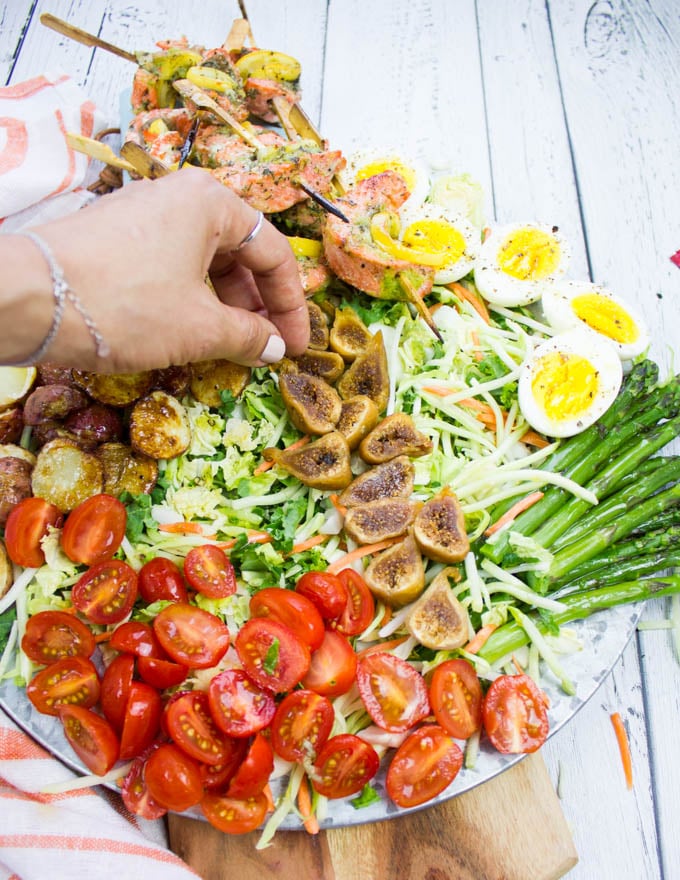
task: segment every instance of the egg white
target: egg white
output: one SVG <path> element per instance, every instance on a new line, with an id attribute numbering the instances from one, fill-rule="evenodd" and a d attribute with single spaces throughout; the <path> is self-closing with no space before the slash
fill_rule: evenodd
<path id="1" fill-rule="evenodd" d="M 408 235 L 408 230 L 420 221 L 432 222 L 442 226 L 446 230 L 454 230 L 462 239 L 463 248 L 461 252 L 450 256 L 441 268 L 437 269 L 434 276 L 434 284 L 447 284 L 458 280 L 472 271 L 481 246 L 480 233 L 467 218 L 442 206 L 427 202 L 422 205 L 412 209 L 401 208 L 400 212 L 401 226 L 400 239 Z M 429 243 L 425 237 L 420 244 L 412 245 L 430 253 L 436 253 L 439 249 L 436 243 Z"/>
<path id="2" fill-rule="evenodd" d="M 481 246 L 478 258 L 475 265 L 475 283 L 479 291 L 486 300 L 493 305 L 510 307 L 527 305 L 540 299 L 545 289 L 565 274 L 569 261 L 569 250 L 567 244 L 556 228 L 533 223 L 520 223 L 494 227 Z M 524 278 L 515 277 L 501 266 L 501 255 L 508 239 L 524 230 L 529 230 L 542 237 L 547 237 L 554 242 L 558 250 L 556 264 L 553 270 L 548 272 L 543 271 Z"/>
<path id="3" fill-rule="evenodd" d="M 521 365 L 518 389 L 519 406 L 524 418 L 533 429 L 549 437 L 568 437 L 579 433 L 592 424 L 604 414 L 617 396 L 621 385 L 623 371 L 621 361 L 613 346 L 594 333 L 586 329 L 576 328 L 557 335 L 540 343 Z M 570 392 L 576 397 L 583 389 L 581 375 L 563 376 L 563 383 L 552 388 L 547 396 L 552 400 L 557 410 L 562 409 L 562 413 L 549 413 L 539 399 L 540 394 L 533 386 L 547 360 L 557 355 L 562 364 L 574 363 L 574 358 L 583 358 L 597 375 L 590 402 L 577 412 L 568 412 Z"/>
<path id="4" fill-rule="evenodd" d="M 422 204 L 428 195 L 430 184 L 428 168 L 424 161 L 404 155 L 401 151 L 390 147 L 360 149 L 346 158 L 347 164 L 339 175 L 342 185 L 348 188 L 367 176 L 372 167 L 376 174 L 389 170 L 393 170 L 400 174 L 402 168 L 407 173 L 403 176 L 411 193 L 401 209 Z"/>
<path id="5" fill-rule="evenodd" d="M 646 322 L 637 310 L 602 286 L 586 282 L 572 281 L 560 281 L 543 292 L 541 303 L 545 319 L 557 332 L 576 327 L 586 327 L 613 345 L 622 361 L 627 361 L 640 355 L 648 348 L 650 340 Z M 617 340 L 604 329 L 597 326 L 587 316 L 581 317 L 575 312 L 574 299 L 582 295 L 588 295 L 602 300 L 603 311 L 609 303 L 632 322 L 631 338 Z"/>

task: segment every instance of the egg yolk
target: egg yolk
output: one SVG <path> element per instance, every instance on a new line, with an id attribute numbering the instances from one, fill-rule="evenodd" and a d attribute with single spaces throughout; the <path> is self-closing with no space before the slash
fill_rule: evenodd
<path id="1" fill-rule="evenodd" d="M 361 167 L 357 172 L 355 178 L 357 182 L 382 173 L 386 171 L 392 171 L 398 173 L 404 180 L 410 193 L 414 191 L 417 181 L 417 174 L 415 170 L 396 158 L 381 158 L 369 163 Z"/>
<path id="2" fill-rule="evenodd" d="M 539 280 L 548 277 L 556 271 L 560 261 L 560 247 L 556 237 L 540 229 L 525 227 L 513 231 L 505 240 L 499 250 L 497 257 L 499 268 L 504 272 L 512 277 L 522 280 Z"/>
<path id="3" fill-rule="evenodd" d="M 465 251 L 466 244 L 464 236 L 451 224 L 437 220 L 421 219 L 409 225 L 403 232 L 402 240 L 405 245 L 430 253 L 440 253 L 445 254 L 447 264 L 455 262 L 462 257 Z"/>
<path id="4" fill-rule="evenodd" d="M 572 308 L 576 316 L 594 330 L 618 343 L 631 343 L 636 341 L 639 335 L 639 329 L 631 316 L 617 303 L 613 300 L 597 294 L 588 293 L 573 297 Z"/>
<path id="5" fill-rule="evenodd" d="M 598 373 L 590 361 L 583 357 L 562 352 L 553 352 L 540 358 L 534 371 L 532 382 L 532 393 L 536 402 L 550 419 L 557 422 L 580 417 L 590 409 L 600 387 Z"/>

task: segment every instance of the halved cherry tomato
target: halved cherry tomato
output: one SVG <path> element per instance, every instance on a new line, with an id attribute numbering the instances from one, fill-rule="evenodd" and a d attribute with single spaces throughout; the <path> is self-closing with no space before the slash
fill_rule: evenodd
<path id="1" fill-rule="evenodd" d="M 312 784 L 317 792 L 330 798 L 346 797 L 359 791 L 376 775 L 380 761 L 378 754 L 371 745 L 352 734 L 340 734 L 328 739 L 315 760 Z"/>
<path id="2" fill-rule="evenodd" d="M 231 780 L 226 792 L 226 796 L 242 799 L 254 796 L 263 791 L 273 770 L 274 764 L 274 754 L 269 741 L 259 732 L 253 737 L 246 754 Z"/>
<path id="3" fill-rule="evenodd" d="M 545 698 L 541 691 L 529 675 L 501 675 L 494 680 L 487 691 L 483 705 L 483 715 L 484 729 L 495 748 L 502 753 L 528 753 L 537 751 L 547 738 L 549 727 Z"/>
<path id="4" fill-rule="evenodd" d="M 483 697 L 480 681 L 472 665 L 467 661 L 461 658 L 447 661 L 436 667 L 430 681 L 429 692 L 431 706 L 438 723 L 452 736 L 459 739 L 467 739 L 482 726 L 482 703 Z"/>
<path id="5" fill-rule="evenodd" d="M 138 574 L 138 582 L 139 594 L 145 603 L 150 604 L 160 600 L 182 602 L 186 603 L 188 599 L 186 586 L 179 568 L 169 559 L 162 557 L 155 557 L 143 565 Z"/>
<path id="6" fill-rule="evenodd" d="M 427 724 L 412 732 L 399 747 L 390 764 L 386 777 L 386 786 L 389 796 L 400 807 L 412 807 L 427 802 L 442 792 L 454 779 L 462 767 L 463 753 L 447 732 L 439 725 Z"/>
<path id="7" fill-rule="evenodd" d="M 268 726 L 274 716 L 276 706 L 271 693 L 262 689 L 252 681 L 243 670 L 229 669 L 217 674 L 209 683 L 208 696 L 211 712 L 217 726 L 225 733 L 233 737 L 247 737 Z"/>
<path id="8" fill-rule="evenodd" d="M 326 630 L 321 646 L 312 655 L 309 668 L 302 681 L 304 687 L 324 696 L 336 696 L 347 692 L 355 680 L 357 661 L 357 656 L 347 638 L 339 632 L 332 630 Z"/>
<path id="9" fill-rule="evenodd" d="M 126 562 L 118 560 L 109 560 L 97 564 L 88 569 L 74 585 L 71 596 L 72 604 L 93 623 L 105 625 L 121 622 L 130 612 L 137 596 L 137 574 Z"/>
<path id="10" fill-rule="evenodd" d="M 141 656 L 137 657 L 137 670 L 143 681 L 157 689 L 162 690 L 181 684 L 187 677 L 189 671 L 188 666 L 161 658 Z"/>
<path id="11" fill-rule="evenodd" d="M 134 760 L 130 769 L 124 779 L 121 790 L 121 794 L 124 804 L 130 812 L 143 818 L 151 820 L 160 818 L 167 813 L 167 808 L 156 802 L 150 794 L 144 778 L 144 768 L 147 755 L 138 757 Z"/>
<path id="12" fill-rule="evenodd" d="M 243 834 L 254 830 L 264 821 L 268 808 L 268 801 L 266 796 L 262 793 L 246 799 L 231 798 L 217 794 L 207 793 L 200 803 L 200 807 L 209 823 L 221 831 L 228 834 Z"/>
<path id="13" fill-rule="evenodd" d="M 153 624 L 154 631 L 164 650 L 173 660 L 190 668 L 211 668 L 224 656 L 229 646 L 230 636 L 227 626 L 215 615 L 186 603 L 177 603 L 166 607 L 155 617 Z"/>
<path id="14" fill-rule="evenodd" d="M 201 763 L 200 767 L 205 791 L 224 793 L 229 783 L 248 751 L 249 743 L 248 738 L 241 738 L 225 737 L 225 741 L 228 745 L 229 753 L 221 764 L 213 765 Z"/>
<path id="15" fill-rule="evenodd" d="M 67 556 L 74 562 L 91 566 L 112 558 L 119 547 L 125 535 L 127 516 L 126 508 L 118 499 L 106 494 L 100 494 L 88 498 L 71 511 L 65 521 L 61 537 L 62 548 Z"/>
<path id="16" fill-rule="evenodd" d="M 29 568 L 37 568 L 44 564 L 45 556 L 41 546 L 41 540 L 48 532 L 48 526 L 59 527 L 64 515 L 56 506 L 39 497 L 30 497 L 22 500 L 12 509 L 5 525 L 4 539 L 7 552 L 13 563 Z"/>
<path id="17" fill-rule="evenodd" d="M 384 652 L 377 652 L 358 658 L 356 679 L 360 695 L 368 713 L 376 725 L 391 732 L 402 732 L 406 731 L 428 715 L 430 711 L 427 687 L 421 674 L 408 663 L 395 655 Z"/>
<path id="18" fill-rule="evenodd" d="M 301 680 L 308 670 L 310 662 L 310 652 L 308 646 L 293 633 L 289 628 L 275 620 L 268 618 L 251 618 L 241 628 L 235 639 L 234 645 L 240 660 L 248 676 L 263 689 L 276 693 L 290 690 Z"/>
<path id="19" fill-rule="evenodd" d="M 74 705 L 65 705 L 60 708 L 59 716 L 63 726 L 65 735 L 75 752 L 92 773 L 102 776 L 112 768 L 118 759 L 119 753 L 119 744 L 115 732 L 107 720 L 82 706 Z"/>
<path id="20" fill-rule="evenodd" d="M 156 689 L 143 682 L 133 681 L 130 687 L 130 692 L 126 705 L 121 734 L 120 755 L 121 760 L 128 760 L 134 758 L 151 745 L 159 732 L 162 709 L 161 699 Z"/>
<path id="21" fill-rule="evenodd" d="M 275 587 L 261 589 L 251 599 L 249 604 L 251 617 L 268 617 L 283 623 L 308 645 L 311 651 L 316 650 L 322 642 L 324 633 L 324 622 L 316 607 L 310 600 L 300 593 L 291 590 Z"/>
<path id="22" fill-rule="evenodd" d="M 271 735 L 272 745 L 276 753 L 286 761 L 300 761 L 306 758 L 314 758 L 329 737 L 335 718 L 332 704 L 328 698 L 310 690 L 295 690 L 286 696 L 279 705 L 271 725 Z"/>
<path id="23" fill-rule="evenodd" d="M 26 695 L 40 713 L 57 716 L 60 708 L 67 705 L 76 705 L 88 708 L 96 704 L 100 694 L 100 683 L 96 669 L 90 659 L 78 656 L 58 660 L 37 673 L 26 687 Z"/>
<path id="24" fill-rule="evenodd" d="M 203 788 L 199 764 L 177 746 L 171 743 L 163 743 L 148 757 L 144 770 L 144 778 L 150 794 L 155 801 L 168 809 L 181 812 L 199 803 L 203 795 Z"/>
<path id="25" fill-rule="evenodd" d="M 192 691 L 183 694 L 177 699 L 167 705 L 165 711 L 165 726 L 175 744 L 193 758 L 206 764 L 215 765 L 223 763 L 231 752 L 229 740 L 218 728 L 212 717 L 207 694 L 202 691 Z"/>
<path id="26" fill-rule="evenodd" d="M 114 658 L 104 672 L 101 684 L 100 706 L 105 716 L 119 735 L 122 731 L 127 703 L 130 695 L 130 689 L 133 681 L 134 669 L 134 657 L 129 654 L 121 654 Z"/>
<path id="27" fill-rule="evenodd" d="M 109 641 L 110 646 L 116 650 L 139 657 L 155 657 L 162 658 L 164 653 L 152 628 L 149 624 L 132 620 L 123 623 L 114 630 Z"/>
<path id="28" fill-rule="evenodd" d="M 225 598 L 235 593 L 237 586 L 233 565 L 223 550 L 214 545 L 208 544 L 192 548 L 186 555 L 184 563 L 184 573 L 189 584 L 200 593 L 210 598 Z"/>
<path id="29" fill-rule="evenodd" d="M 355 636 L 364 631 L 372 621 L 375 613 L 375 604 L 373 596 L 363 578 L 351 568 L 347 568 L 340 571 L 337 576 L 346 589 L 348 596 L 348 601 L 343 612 L 334 624 L 338 631 L 347 636 Z"/>
<path id="30" fill-rule="evenodd" d="M 310 572 L 303 574 L 298 580 L 295 588 L 296 592 L 307 597 L 317 608 L 322 617 L 327 620 L 332 620 L 339 617 L 343 613 L 348 601 L 348 596 L 346 588 L 337 576 L 326 572 Z"/>
<path id="31" fill-rule="evenodd" d="M 75 656 L 90 657 L 95 649 L 96 645 L 92 630 L 73 615 L 59 611 L 42 611 L 30 617 L 27 622 L 25 631 L 21 644 L 22 651 L 34 662 L 44 666 L 62 658 Z"/>

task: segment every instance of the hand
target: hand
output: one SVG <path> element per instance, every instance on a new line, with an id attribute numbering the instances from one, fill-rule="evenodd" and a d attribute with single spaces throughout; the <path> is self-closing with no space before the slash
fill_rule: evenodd
<path id="1" fill-rule="evenodd" d="M 104 372 L 129 372 L 222 357 L 247 365 L 259 365 L 302 352 L 307 346 L 309 331 L 308 312 L 294 257 L 285 237 L 266 221 L 257 236 L 240 250 L 235 250 L 256 224 L 257 213 L 203 170 L 187 168 L 159 180 L 135 182 L 73 215 L 35 229 L 51 248 L 69 283 L 93 319 L 112 353 L 99 359 L 86 326 L 72 305 L 67 305 L 61 329 L 45 358 L 56 363 Z M 209 270 L 217 297 L 204 281 Z M 35 261 L 44 259 L 35 251 Z"/>

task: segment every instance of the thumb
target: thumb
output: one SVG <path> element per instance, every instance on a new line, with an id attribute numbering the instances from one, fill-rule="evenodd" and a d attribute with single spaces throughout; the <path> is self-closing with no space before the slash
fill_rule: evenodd
<path id="1" fill-rule="evenodd" d="M 214 358 L 227 359 L 246 366 L 261 366 L 277 362 L 285 355 L 286 343 L 273 323 L 259 313 L 221 303 L 213 298 L 214 309 L 211 315 L 205 316 L 201 323 L 201 359 Z"/>

